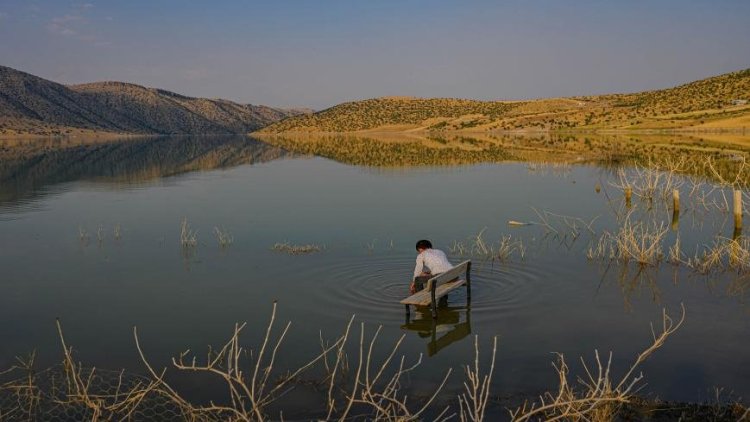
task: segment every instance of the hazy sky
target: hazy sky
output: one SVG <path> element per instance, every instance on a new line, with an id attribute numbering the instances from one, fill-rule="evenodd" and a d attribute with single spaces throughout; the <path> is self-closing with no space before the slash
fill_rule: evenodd
<path id="1" fill-rule="evenodd" d="M 303 1 L 279 0 L 262 2 L 239 0 L 187 1 L 183 0 L 67 1 L 0 0 L 0 64 L 65 83 L 117 80 L 158 87 L 193 96 L 220 97 L 237 101 L 280 106 L 308 106 L 321 109 L 343 101 L 390 95 L 492 99 L 514 99 L 630 91 L 665 87 L 750 66 L 750 0 L 546 0 L 447 1 L 381 0 Z"/>

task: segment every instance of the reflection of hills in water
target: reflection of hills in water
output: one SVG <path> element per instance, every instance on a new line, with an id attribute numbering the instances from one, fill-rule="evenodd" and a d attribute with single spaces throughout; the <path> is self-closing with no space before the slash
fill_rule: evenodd
<path id="1" fill-rule="evenodd" d="M 115 183 L 134 183 L 192 171 L 213 169 L 273 160 L 285 156 L 287 151 L 324 157 L 348 164 L 377 167 L 440 166 L 513 161 L 523 161 L 549 163 L 591 162 L 604 164 L 652 163 L 674 158 L 688 158 L 687 164 L 699 164 L 701 156 L 717 158 L 717 169 L 733 178 L 741 157 L 748 157 L 750 136 L 735 134 L 702 134 L 700 138 L 681 135 L 607 135 L 582 133 L 560 134 L 507 134 L 461 135 L 402 133 L 370 133 L 357 135 L 346 134 L 306 135 L 265 135 L 258 137 L 261 141 L 243 136 L 204 137 L 198 136 L 166 137 L 119 140 L 89 140 L 53 139 L 30 141 L 0 141 L 0 203 L 13 202 L 38 193 L 43 187 L 60 183 L 81 180 Z M 705 168 L 695 165 L 680 171 L 705 176 Z"/>
<path id="2" fill-rule="evenodd" d="M 45 186 L 80 180 L 93 180 L 112 183 L 138 183 L 161 177 L 170 176 L 192 171 L 222 168 L 270 161 L 287 155 L 285 150 L 242 136 L 206 137 L 192 136 L 183 136 L 102 141 L 52 140 L 23 141 L 0 143 L 0 203 L 11 202 L 34 195 Z"/>
<path id="3" fill-rule="evenodd" d="M 455 136 L 449 140 L 437 137 L 411 136 L 404 134 L 351 135 L 347 134 L 313 135 L 283 135 L 256 135 L 265 142 L 299 153 L 326 157 L 343 163 L 368 166 L 389 167 L 431 165 L 452 165 L 485 162 L 497 162 L 518 159 L 503 145 L 487 142 L 476 137 Z"/>
<path id="4" fill-rule="evenodd" d="M 678 134 L 663 135 L 655 134 L 651 135 L 597 134 L 592 133 L 480 134 L 408 133 L 396 133 L 254 135 L 266 142 L 294 152 L 325 157 L 344 163 L 377 167 L 441 166 L 509 161 L 554 162 L 570 163 L 575 162 L 588 162 L 604 164 L 652 164 L 674 159 L 684 158 L 691 163 L 698 163 L 702 157 L 711 157 L 718 160 L 719 171 L 726 170 L 729 175 L 737 163 L 750 152 L 750 135 L 710 133 L 693 136 Z M 704 175 L 704 169 L 695 166 L 683 172 Z"/>

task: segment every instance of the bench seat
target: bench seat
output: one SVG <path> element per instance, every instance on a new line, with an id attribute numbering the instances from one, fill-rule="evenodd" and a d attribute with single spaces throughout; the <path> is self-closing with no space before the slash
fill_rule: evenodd
<path id="1" fill-rule="evenodd" d="M 436 275 L 428 280 L 424 289 L 400 301 L 405 306 L 407 319 L 410 311 L 410 306 L 430 306 L 433 319 L 437 318 L 437 303 L 439 299 L 445 296 L 451 291 L 462 286 L 466 287 L 466 293 L 467 305 L 470 301 L 471 297 L 471 261 L 467 260 L 442 273 Z M 458 278 L 465 274 L 465 279 Z"/>
<path id="2" fill-rule="evenodd" d="M 426 306 L 431 304 L 431 291 L 427 288 L 422 290 L 400 301 L 400 303 L 405 305 Z M 436 300 L 448 294 L 449 292 L 466 284 L 466 280 L 460 279 L 455 281 L 443 283 L 436 287 L 435 292 L 435 296 Z"/>

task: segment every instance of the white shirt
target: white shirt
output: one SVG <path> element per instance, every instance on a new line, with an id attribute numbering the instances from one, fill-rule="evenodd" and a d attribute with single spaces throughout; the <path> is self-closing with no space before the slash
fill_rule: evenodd
<path id="1" fill-rule="evenodd" d="M 422 272 L 428 273 L 435 275 L 445 272 L 453 268 L 453 265 L 448 261 L 447 257 L 443 251 L 436 249 L 426 249 L 417 256 L 416 261 L 416 266 L 414 272 L 414 277 L 420 276 Z"/>

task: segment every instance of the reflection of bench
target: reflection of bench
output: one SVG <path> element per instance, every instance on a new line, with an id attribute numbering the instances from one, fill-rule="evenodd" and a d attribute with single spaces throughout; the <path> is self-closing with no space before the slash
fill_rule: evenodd
<path id="1" fill-rule="evenodd" d="M 400 303 L 405 304 L 407 315 L 410 310 L 410 305 L 419 306 L 431 306 L 433 319 L 437 317 L 437 301 L 451 291 L 465 285 L 467 290 L 467 301 L 469 301 L 471 292 L 470 283 L 470 277 L 471 261 L 467 260 L 459 264 L 446 272 L 439 274 L 429 279 L 426 287 L 422 290 L 404 299 Z M 465 273 L 465 279 L 459 278 Z"/>
<path id="2" fill-rule="evenodd" d="M 428 356 L 432 356 L 448 346 L 463 339 L 471 333 L 470 308 L 442 307 L 438 309 L 437 320 L 428 315 L 417 313 L 417 317 L 412 321 L 408 315 L 405 324 L 401 325 L 401 329 L 417 332 L 420 337 L 431 339 L 427 346 Z M 461 312 L 463 311 L 465 315 L 465 321 L 461 323 Z"/>

